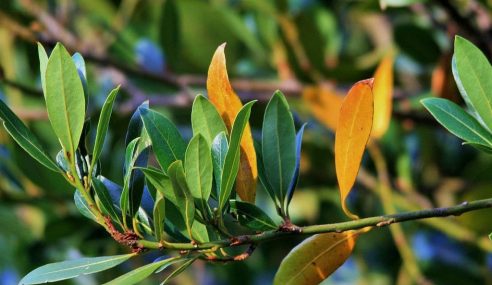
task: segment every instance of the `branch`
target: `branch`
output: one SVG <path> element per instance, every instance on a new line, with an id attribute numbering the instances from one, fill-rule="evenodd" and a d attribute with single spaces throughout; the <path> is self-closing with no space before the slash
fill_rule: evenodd
<path id="1" fill-rule="evenodd" d="M 456 216 L 469 212 L 481 209 L 492 208 L 492 198 L 479 200 L 469 202 L 464 202 L 458 205 L 442 208 L 437 208 L 387 215 L 365 218 L 357 220 L 345 222 L 300 227 L 298 231 L 293 231 L 289 232 L 274 230 L 252 235 L 244 235 L 222 240 L 199 244 L 185 243 L 162 243 L 146 240 L 142 240 L 135 242 L 139 247 L 149 249 L 198 250 L 216 248 L 234 247 L 235 246 L 257 244 L 289 236 L 310 235 L 334 232 L 338 233 L 370 227 L 384 227 L 395 223 L 439 217 Z"/>

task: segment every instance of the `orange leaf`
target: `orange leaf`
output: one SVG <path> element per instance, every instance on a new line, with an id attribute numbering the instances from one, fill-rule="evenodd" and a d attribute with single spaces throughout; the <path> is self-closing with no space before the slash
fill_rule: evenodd
<path id="1" fill-rule="evenodd" d="M 374 77 L 374 84 L 373 88 L 374 100 L 374 114 L 373 125 L 371 135 L 374 138 L 379 139 L 387 132 L 391 118 L 392 108 L 393 86 L 393 55 L 391 54 L 383 59 L 376 70 Z"/>
<path id="2" fill-rule="evenodd" d="M 373 79 L 356 82 L 349 91 L 342 104 L 340 111 L 337 131 L 335 137 L 335 163 L 341 199 L 342 209 L 348 216 L 354 219 L 359 218 L 347 209 L 345 201 L 355 181 L 360 165 L 363 153 L 370 134 L 372 126 L 374 109 L 373 104 L 373 95 L 372 90 Z"/>
<path id="3" fill-rule="evenodd" d="M 350 232 L 317 234 L 305 240 L 297 246 L 284 258 L 274 279 L 274 285 L 278 285 L 301 284 L 305 285 L 318 284 L 329 276 L 346 261 L 351 254 L 355 245 L 356 239 L 360 232 L 356 231 L 348 231 Z"/>
<path id="4" fill-rule="evenodd" d="M 324 86 L 308 86 L 303 91 L 303 98 L 316 118 L 318 120 L 331 130 L 335 131 L 338 123 L 339 111 L 343 100 L 343 96 L 336 91 L 328 87 Z"/>
<path id="5" fill-rule="evenodd" d="M 224 51 L 225 43 L 218 47 L 212 59 L 208 72 L 207 85 L 208 97 L 217 109 L 225 123 L 230 132 L 234 121 L 234 120 L 242 105 L 240 100 L 233 90 L 229 80 L 226 65 L 226 61 Z M 250 127 L 249 124 L 245 128 L 241 142 L 240 168 L 236 180 L 236 191 L 241 199 L 245 201 L 254 203 L 256 194 L 257 167 L 256 156 Z"/>

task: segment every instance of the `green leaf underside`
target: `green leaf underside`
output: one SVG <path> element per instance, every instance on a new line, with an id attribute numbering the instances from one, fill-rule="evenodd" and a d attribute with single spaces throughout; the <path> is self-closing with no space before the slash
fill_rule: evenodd
<path id="1" fill-rule="evenodd" d="M 40 65 L 40 71 L 41 83 L 44 97 L 45 95 L 46 97 L 46 70 L 48 62 L 48 56 L 44 48 L 41 43 L 37 42 L 38 49 L 38 53 Z"/>
<path id="2" fill-rule="evenodd" d="M 55 163 L 47 154 L 42 148 L 36 137 L 32 133 L 24 124 L 10 109 L 1 99 L 0 102 L 0 117 L 3 121 L 3 124 L 6 130 L 19 145 L 29 154 L 40 163 L 44 166 L 51 170 L 55 171 L 59 171 L 59 169 Z"/>
<path id="3" fill-rule="evenodd" d="M 242 225 L 254 230 L 263 231 L 273 230 L 279 228 L 275 223 L 265 212 L 255 205 L 250 203 L 235 200 L 231 200 L 231 209 L 237 212 L 239 221 Z"/>
<path id="4" fill-rule="evenodd" d="M 133 165 L 135 160 L 134 158 L 135 150 L 140 139 L 141 138 L 137 137 L 128 144 L 125 153 L 125 172 L 124 183 L 122 192 L 120 200 L 120 207 L 122 211 L 123 219 L 125 218 L 127 212 L 130 208 L 130 181 Z"/>
<path id="5" fill-rule="evenodd" d="M 177 204 L 178 204 L 184 215 L 187 230 L 191 239 L 193 239 L 192 234 L 192 227 L 194 220 L 195 210 L 195 206 L 194 202 L 193 197 L 188 187 L 183 167 L 182 161 L 178 160 L 170 165 L 168 171 L 169 178 L 171 181 L 175 195 Z"/>
<path id="6" fill-rule="evenodd" d="M 94 165 L 98 160 L 101 154 L 103 147 L 104 142 L 108 129 L 110 119 L 114 102 L 117 94 L 119 90 L 119 86 L 110 92 L 103 105 L 98 122 L 96 136 L 94 146 L 93 155 L 90 168 L 93 169 Z"/>
<path id="7" fill-rule="evenodd" d="M 492 130 L 492 68 L 488 60 L 480 50 L 470 42 L 461 37 L 457 36 L 455 39 L 454 58 L 455 64 L 453 65 L 455 78 L 461 93 L 463 97 L 469 99 L 469 101 L 489 130 Z"/>
<path id="8" fill-rule="evenodd" d="M 108 256 L 104 257 L 82 258 L 80 259 L 48 264 L 38 268 L 32 271 L 23 278 L 18 284 L 39 284 L 58 281 L 73 278 L 82 275 L 86 275 L 106 270 L 120 264 L 125 261 L 134 256 L 134 254 L 126 254 L 124 255 Z"/>
<path id="9" fill-rule="evenodd" d="M 141 114 L 145 127 L 152 142 L 152 146 L 158 162 L 164 172 L 169 168 L 170 164 L 177 160 L 183 160 L 186 149 L 186 144 L 175 125 L 168 119 L 159 113 L 152 110 L 142 109 Z"/>
<path id="10" fill-rule="evenodd" d="M 294 173 L 296 161 L 296 136 L 294 124 L 292 116 L 285 98 L 281 92 L 277 91 L 271 99 L 266 108 L 264 117 L 262 135 L 262 156 L 266 178 L 278 197 L 282 204 L 284 200 Z"/>
<path id="11" fill-rule="evenodd" d="M 165 200 L 163 196 L 159 193 L 157 195 L 158 198 L 156 200 L 153 211 L 154 234 L 154 237 L 155 235 L 157 241 L 162 241 L 164 232 L 165 212 Z"/>
<path id="12" fill-rule="evenodd" d="M 79 212 L 84 216 L 98 223 L 96 216 L 93 214 L 89 206 L 86 201 L 82 196 L 82 195 L 79 190 L 75 190 L 74 195 L 74 199 L 75 205 Z"/>
<path id="13" fill-rule="evenodd" d="M 182 260 L 180 257 L 174 257 L 172 258 L 166 259 L 148 264 L 131 271 L 115 279 L 104 284 L 105 285 L 131 285 L 136 284 L 145 279 L 162 267 L 167 267 L 173 264 Z"/>
<path id="14" fill-rule="evenodd" d="M 238 113 L 234 121 L 231 133 L 229 148 L 226 155 L 221 180 L 219 196 L 219 212 L 222 212 L 231 194 L 235 179 L 238 173 L 240 158 L 240 144 L 243 133 L 250 116 L 252 105 L 257 101 L 253 101 L 244 105 Z"/>
<path id="15" fill-rule="evenodd" d="M 211 149 L 212 155 L 213 173 L 215 182 L 216 191 L 211 194 L 218 201 L 218 193 L 220 193 L 221 182 L 222 180 L 222 175 L 224 168 L 224 164 L 226 155 L 229 147 L 228 144 L 227 136 L 225 132 L 220 132 L 214 139 L 212 143 Z"/>
<path id="16" fill-rule="evenodd" d="M 116 221 L 121 224 L 118 212 L 117 212 L 110 195 L 106 187 L 103 182 L 102 182 L 98 179 L 92 179 L 93 187 L 101 203 L 103 208 L 103 212 L 104 212 L 110 216 L 113 221 Z"/>
<path id="17" fill-rule="evenodd" d="M 213 175 L 213 167 L 210 147 L 206 139 L 201 134 L 197 134 L 191 140 L 186 151 L 185 160 L 186 178 L 190 191 L 200 208 L 202 212 L 205 216 L 208 212 L 208 200 L 211 194 Z"/>
<path id="18" fill-rule="evenodd" d="M 75 150 L 78 146 L 82 131 L 85 117 L 85 101 L 83 88 L 75 64 L 67 51 L 61 44 L 57 44 L 49 59 L 46 70 L 46 102 L 48 114 L 53 129 L 65 151 L 74 154 Z M 73 156 L 69 159 L 73 160 Z"/>
<path id="19" fill-rule="evenodd" d="M 487 146 L 492 146 L 492 135 L 473 117 L 467 113 L 460 107 L 454 103 L 445 99 L 437 98 L 428 98 L 423 100 L 422 99 L 422 104 L 426 107 L 440 124 L 441 124 L 453 134 L 467 142 Z"/>
<path id="20" fill-rule="evenodd" d="M 194 135 L 201 134 L 206 139 L 208 144 L 212 144 L 214 138 L 221 132 L 227 133 L 226 127 L 220 115 L 215 107 L 208 99 L 201 95 L 198 95 L 195 99 L 193 104 L 191 116 L 191 120 L 193 132 Z"/>

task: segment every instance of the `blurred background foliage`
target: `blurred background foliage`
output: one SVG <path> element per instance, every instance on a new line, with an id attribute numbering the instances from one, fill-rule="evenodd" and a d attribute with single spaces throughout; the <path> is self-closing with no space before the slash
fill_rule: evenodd
<path id="1" fill-rule="evenodd" d="M 266 101 L 277 88 L 286 93 L 298 124 L 309 122 L 304 141 L 299 186 L 291 206 L 293 222 L 300 225 L 335 222 L 348 219 L 341 213 L 333 157 L 333 131 L 341 97 L 355 81 L 370 77 L 383 57 L 389 53 L 394 53 L 394 107 L 391 125 L 381 144 L 391 178 L 393 205 L 399 211 L 445 206 L 490 196 L 492 185 L 492 158 L 466 145 L 437 125 L 417 102 L 427 96 L 445 97 L 461 104 L 451 73 L 450 62 L 454 35 L 459 34 L 476 43 L 489 58 L 492 53 L 492 0 L 416 0 L 319 1 L 313 0 L 97 0 L 2 0 L 0 6 L 0 95 L 31 128 L 53 156 L 60 150 L 48 122 L 40 89 L 39 66 L 35 41 L 41 42 L 50 50 L 58 40 L 72 51 L 79 51 L 87 60 L 90 94 L 89 111 L 95 120 L 108 91 L 120 83 L 122 92 L 118 97 L 103 155 L 102 174 L 121 183 L 125 132 L 131 113 L 144 100 L 149 99 L 151 106 L 163 112 L 178 124 L 183 135 L 189 139 L 191 134 L 189 118 L 191 103 L 196 94 L 206 93 L 205 82 L 208 65 L 216 47 L 225 41 L 229 73 L 235 90 L 244 101 L 258 99 L 251 118 L 254 136 L 258 137 Z M 54 176 L 25 154 L 0 127 L 0 285 L 18 284 L 19 278 L 34 268 L 47 263 L 83 256 L 111 255 L 125 251 L 94 223 L 80 215 L 73 204 L 73 192 L 61 177 Z M 375 230 L 361 238 L 352 257 L 324 284 L 492 284 L 492 242 L 486 238 L 490 230 L 490 209 L 453 218 L 433 219 L 403 224 L 404 240 L 394 240 L 388 228 Z M 299 240 L 279 240 L 263 246 L 246 262 L 214 266 L 196 262 L 191 269 L 177 278 L 175 284 L 270 284 L 281 260 Z M 372 159 L 366 157 L 355 189 L 349 198 L 350 207 L 361 217 L 384 214 L 376 189 L 376 174 Z M 112 270 L 93 276 L 83 276 L 65 284 L 100 284 L 139 264 L 152 261 L 157 255 L 143 257 Z M 258 189 L 258 204 L 274 215 L 274 210 L 262 189 Z M 156 284 L 156 279 L 144 284 Z"/>

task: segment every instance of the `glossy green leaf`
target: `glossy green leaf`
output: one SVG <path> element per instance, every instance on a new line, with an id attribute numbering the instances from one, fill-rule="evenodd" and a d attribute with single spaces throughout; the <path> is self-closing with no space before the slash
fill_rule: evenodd
<path id="1" fill-rule="evenodd" d="M 201 211 L 205 216 L 209 211 L 208 200 L 211 194 L 213 174 L 213 167 L 210 147 L 205 138 L 200 134 L 196 134 L 189 143 L 185 156 L 185 161 L 184 166 L 186 170 L 186 179 L 190 190 Z"/>
<path id="2" fill-rule="evenodd" d="M 280 202 L 273 189 L 273 188 L 268 181 L 266 175 L 262 156 L 261 151 L 262 147 L 260 141 L 254 141 L 255 149 L 259 150 L 257 151 L 256 152 L 257 160 L 258 176 L 259 180 L 263 187 L 267 192 L 277 208 L 278 210 L 280 207 Z"/>
<path id="3" fill-rule="evenodd" d="M 93 186 L 94 190 L 100 201 L 103 209 L 102 209 L 104 213 L 110 216 L 113 221 L 116 221 L 121 224 L 118 211 L 116 209 L 114 205 L 110 194 L 103 182 L 102 182 L 98 179 L 92 179 Z"/>
<path id="4" fill-rule="evenodd" d="M 48 114 L 53 129 L 65 151 L 72 155 L 74 154 L 79 142 L 82 132 L 85 116 L 85 101 L 83 88 L 75 64 L 67 51 L 61 44 L 57 44 L 48 61 L 46 72 L 46 102 Z"/>
<path id="5" fill-rule="evenodd" d="M 181 259 L 179 256 L 170 258 L 154 262 L 138 268 L 127 273 L 111 281 L 104 284 L 105 285 L 130 285 L 137 284 L 142 281 L 148 277 L 158 269 L 162 267 L 167 267 L 171 265 L 176 262 L 180 261 Z"/>
<path id="6" fill-rule="evenodd" d="M 234 121 L 230 138 L 230 144 L 225 159 L 222 173 L 219 196 L 219 213 L 223 210 L 230 197 L 239 167 L 240 157 L 240 146 L 241 138 L 250 116 L 252 105 L 257 101 L 253 101 L 244 105 L 239 112 Z"/>
<path id="7" fill-rule="evenodd" d="M 153 150 L 160 165 L 165 172 L 173 162 L 177 160 L 183 160 L 185 155 L 186 148 L 186 144 L 175 125 L 167 118 L 157 112 L 150 110 L 142 109 L 141 114 L 144 124 L 152 142 Z"/>
<path id="8" fill-rule="evenodd" d="M 96 162 L 98 161 L 102 151 L 105 138 L 107 133 L 113 105 L 117 94 L 119 90 L 119 86 L 111 91 L 103 105 L 98 122 L 96 136 L 95 140 L 94 147 L 90 169 L 92 170 Z"/>
<path id="9" fill-rule="evenodd" d="M 301 127 L 296 136 L 296 157 L 295 168 L 294 173 L 291 179 L 287 193 L 287 198 L 285 202 L 286 204 L 285 206 L 288 210 L 288 207 L 292 199 L 295 189 L 297 185 L 300 169 L 301 152 L 302 146 L 302 140 L 306 123 L 301 126 Z"/>
<path id="10" fill-rule="evenodd" d="M 195 210 L 195 206 L 194 202 L 193 197 L 188 187 L 183 167 L 182 161 L 179 160 L 172 163 L 169 167 L 168 172 L 169 178 L 171 181 L 176 198 L 176 202 L 181 210 L 183 214 L 185 221 L 187 230 L 189 234 L 189 237 L 193 239 L 192 234 L 192 227 L 194 220 Z"/>
<path id="11" fill-rule="evenodd" d="M 492 242 L 492 232 L 489 236 L 489 238 Z"/>
<path id="12" fill-rule="evenodd" d="M 42 88 L 43 92 L 43 95 L 46 96 L 46 77 L 45 79 L 46 74 L 46 70 L 49 58 L 44 48 L 41 43 L 37 43 L 38 50 L 38 54 L 40 66 L 40 75 Z"/>
<path id="13" fill-rule="evenodd" d="M 214 139 L 212 143 L 211 150 L 212 156 L 213 172 L 215 184 L 216 191 L 211 194 L 217 201 L 218 193 L 220 193 L 221 182 L 222 180 L 222 175 L 224 168 L 225 158 L 229 147 L 228 144 L 227 136 L 225 132 L 220 132 Z"/>
<path id="14" fill-rule="evenodd" d="M 290 112 L 288 104 L 283 94 L 278 90 L 271 99 L 266 108 L 264 117 L 262 133 L 262 156 L 266 178 L 272 187 L 280 201 L 284 202 L 295 170 L 296 162 L 296 134 L 292 116 Z"/>
<path id="15" fill-rule="evenodd" d="M 55 171 L 59 171 L 59 169 L 55 163 L 46 153 L 42 148 L 39 143 L 37 139 L 24 124 L 10 109 L 1 99 L 0 102 L 0 117 L 6 130 L 19 145 L 30 155 L 40 163 L 44 166 L 51 170 Z"/>
<path id="16" fill-rule="evenodd" d="M 79 190 L 75 190 L 74 195 L 74 202 L 76 207 L 81 214 L 86 217 L 98 223 L 96 216 L 94 215 L 89 206 L 83 197 Z"/>
<path id="17" fill-rule="evenodd" d="M 164 232 L 165 212 L 165 200 L 162 194 L 158 193 L 156 201 L 154 205 L 153 216 L 154 230 L 154 234 L 156 238 L 157 241 L 162 241 Z"/>
<path id="18" fill-rule="evenodd" d="M 283 260 L 275 276 L 273 285 L 294 285 L 298 284 L 309 285 L 313 285 L 321 283 L 324 279 L 328 278 L 333 272 L 345 262 L 352 253 L 358 233 L 351 230 L 351 232 L 318 234 L 313 236 L 305 240 L 293 249 Z"/>
<path id="19" fill-rule="evenodd" d="M 143 124 L 141 116 L 141 110 L 148 110 L 149 108 L 149 101 L 147 100 L 142 103 L 134 112 L 131 117 L 127 128 L 127 132 L 125 136 L 125 145 L 127 145 L 134 139 L 141 136 L 142 134 Z"/>
<path id="20" fill-rule="evenodd" d="M 473 143 L 467 142 L 462 143 L 465 145 L 469 145 L 479 150 L 489 154 L 492 154 L 492 146 L 487 146 L 480 144 Z"/>
<path id="21" fill-rule="evenodd" d="M 466 112 L 460 107 L 454 103 L 445 99 L 437 98 L 429 98 L 422 100 L 422 104 L 429 110 L 436 120 L 452 133 L 458 137 L 470 143 L 483 145 L 486 146 L 492 146 L 492 136 L 476 119 Z"/>
<path id="22" fill-rule="evenodd" d="M 194 136 L 201 133 L 209 145 L 213 142 L 214 138 L 221 132 L 227 133 L 226 127 L 220 115 L 215 107 L 208 99 L 201 95 L 198 95 L 194 100 L 192 109 L 191 118 L 192 127 Z"/>
<path id="23" fill-rule="evenodd" d="M 120 206 L 123 215 L 123 219 L 125 219 L 126 214 L 130 209 L 130 183 L 131 174 L 133 170 L 135 150 L 140 139 L 141 138 L 136 138 L 130 142 L 127 146 L 125 153 L 125 173 L 123 189 L 120 200 Z M 135 214 L 136 212 L 132 213 Z"/>
<path id="24" fill-rule="evenodd" d="M 73 278 L 82 275 L 86 275 L 106 270 L 116 266 L 129 259 L 136 254 L 124 254 L 126 255 L 107 256 L 103 257 L 83 258 L 44 265 L 32 271 L 23 278 L 19 283 L 24 285 L 31 284 L 41 284 Z"/>
<path id="25" fill-rule="evenodd" d="M 253 230 L 262 231 L 274 230 L 278 228 L 278 227 L 275 223 L 265 212 L 255 205 L 250 203 L 235 200 L 231 200 L 231 210 L 237 214 L 238 220 L 240 224 L 249 228 Z"/>
<path id="26" fill-rule="evenodd" d="M 166 284 L 173 278 L 177 276 L 187 269 L 187 268 L 193 264 L 193 262 L 199 257 L 195 257 L 188 260 L 181 265 L 179 267 L 166 277 L 166 279 L 160 284 L 162 285 Z"/>
<path id="27" fill-rule="evenodd" d="M 468 99 L 471 104 L 485 124 L 489 130 L 492 130 L 492 67 L 484 54 L 475 46 L 464 38 L 457 36 L 455 39 L 454 56 L 453 73 L 458 86 L 463 97 Z"/>

